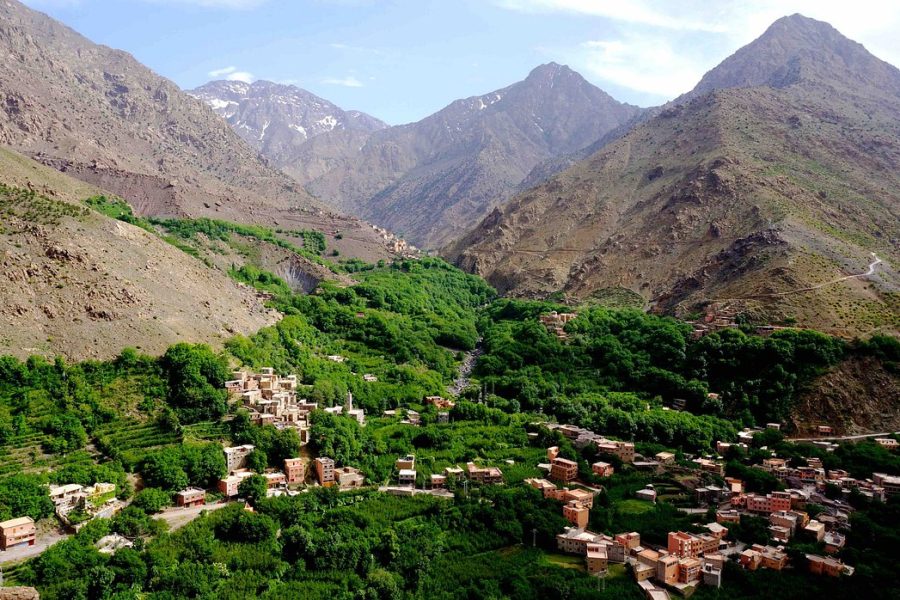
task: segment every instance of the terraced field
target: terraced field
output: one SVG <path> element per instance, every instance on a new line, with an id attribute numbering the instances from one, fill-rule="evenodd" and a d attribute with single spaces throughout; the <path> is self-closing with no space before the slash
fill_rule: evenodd
<path id="1" fill-rule="evenodd" d="M 50 438 L 45 434 L 37 432 L 13 437 L 0 447 L 0 477 L 13 474 L 17 472 L 39 472 L 53 470 L 66 465 L 92 461 L 96 457 L 91 448 L 62 455 L 50 454 L 45 453 L 43 445 Z"/>
<path id="2" fill-rule="evenodd" d="M 96 432 L 97 447 L 111 458 L 119 460 L 127 470 L 131 470 L 139 464 L 147 454 L 161 448 L 180 444 L 186 441 L 219 441 L 227 437 L 227 424 L 220 422 L 203 422 L 184 427 L 180 433 L 165 430 L 155 422 L 119 422 L 108 425 Z"/>

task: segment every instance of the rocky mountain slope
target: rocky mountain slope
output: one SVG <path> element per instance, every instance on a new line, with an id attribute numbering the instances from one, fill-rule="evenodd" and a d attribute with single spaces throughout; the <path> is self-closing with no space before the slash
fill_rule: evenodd
<path id="1" fill-rule="evenodd" d="M 368 225 L 333 213 L 311 198 L 295 181 L 269 165 L 205 104 L 181 91 L 175 84 L 155 74 L 126 53 L 95 44 L 60 23 L 13 0 L 0 3 L 0 128 L 0 145 L 6 145 L 51 166 L 126 198 L 140 215 L 211 216 L 241 222 L 278 223 L 287 227 L 343 232 L 342 238 L 356 242 L 344 245 L 348 254 L 356 250 L 370 258 L 387 255 L 381 237 Z"/>
<path id="2" fill-rule="evenodd" d="M 900 429 L 900 389 L 897 372 L 889 370 L 882 362 L 870 357 L 854 357 L 843 362 L 816 380 L 800 397 L 792 412 L 791 422 L 799 435 L 815 436 L 817 426 L 825 423 L 832 424 L 836 435 L 855 435 L 872 432 L 893 431 Z"/>
<path id="3" fill-rule="evenodd" d="M 249 334 L 275 321 L 277 314 L 263 307 L 254 291 L 231 280 L 223 271 L 215 270 L 144 230 L 89 210 L 81 201 L 100 192 L 96 188 L 7 150 L 0 149 L 0 282 L 0 321 L 4 325 L 0 340 L 0 353 L 24 358 L 31 354 L 64 356 L 72 360 L 113 357 L 124 347 L 136 347 L 147 353 L 160 353 L 178 340 L 217 343 L 237 333 Z"/>
<path id="4" fill-rule="evenodd" d="M 291 165 L 284 165 L 286 171 L 308 182 L 307 189 L 323 200 L 402 234 L 419 246 L 436 247 L 451 240 L 473 226 L 496 205 L 505 200 L 536 164 L 550 157 L 571 153 L 594 142 L 604 134 L 632 118 L 640 109 L 616 101 L 568 68 L 551 63 L 534 69 L 525 80 L 488 94 L 459 100 L 419 122 L 375 131 L 357 150 L 344 139 L 332 144 L 333 138 L 348 138 L 347 132 L 320 135 L 304 146 L 305 152 Z M 327 173 L 311 180 L 306 165 L 328 155 L 333 166 Z"/>
<path id="5" fill-rule="evenodd" d="M 332 144 L 339 143 L 343 149 L 351 141 L 365 140 L 369 133 L 388 127 L 385 123 L 365 113 L 357 111 L 345 111 L 332 103 L 298 87 L 259 80 L 249 84 L 237 81 L 212 81 L 188 93 L 202 100 L 227 121 L 240 137 L 263 155 L 278 169 L 295 163 L 303 145 L 309 140 L 324 133 L 340 132 L 344 135 L 332 135 Z M 303 173 L 293 172 L 306 181 L 325 172 L 319 161 L 309 161 Z"/>
<path id="6" fill-rule="evenodd" d="M 505 293 L 543 297 L 558 291 L 580 301 L 621 288 L 637 292 L 656 310 L 687 314 L 702 311 L 748 312 L 760 320 L 797 322 L 837 333 L 856 334 L 900 328 L 898 304 L 900 241 L 900 72 L 823 23 L 797 15 L 778 20 L 763 35 L 706 75 L 694 91 L 669 105 L 613 143 L 490 214 L 475 230 L 445 251 L 463 267 L 481 274 Z M 883 260 L 870 276 L 834 281 L 848 275 L 866 272 L 874 251 Z"/>

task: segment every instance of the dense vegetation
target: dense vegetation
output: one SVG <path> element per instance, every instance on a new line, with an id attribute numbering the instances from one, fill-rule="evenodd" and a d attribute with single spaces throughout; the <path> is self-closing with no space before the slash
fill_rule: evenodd
<path id="1" fill-rule="evenodd" d="M 437 259 L 428 258 L 376 265 L 348 261 L 332 268 L 353 274 L 352 286 L 325 282 L 311 295 L 298 294 L 276 276 L 249 264 L 233 268 L 230 275 L 271 295 L 270 303 L 285 315 L 278 325 L 229 340 L 223 353 L 202 345 L 176 344 L 159 358 L 128 351 L 108 362 L 0 358 L 0 519 L 25 514 L 41 520 L 53 514 L 44 483 L 113 481 L 121 499 L 133 496 L 128 472 L 140 473 L 144 487 L 115 519 L 96 521 L 10 574 L 17 581 L 36 584 L 45 598 L 542 598 L 643 597 L 623 568 L 613 568 L 604 592 L 582 571 L 580 559 L 554 553 L 554 536 L 564 526 L 559 505 L 519 483 L 539 475 L 547 445 L 560 445 L 564 456 L 577 460 L 582 479 L 600 485 L 589 471 L 596 452 L 581 450 L 532 423 L 551 417 L 638 442 L 640 451 L 707 451 L 717 439 L 733 439 L 739 426 L 785 419 L 801 389 L 825 369 L 854 353 L 871 355 L 896 371 L 900 345 L 888 337 L 852 345 L 811 331 L 787 330 L 765 337 L 730 329 L 693 341 L 683 322 L 634 311 L 587 307 L 567 326 L 568 340 L 561 341 L 538 322 L 540 313 L 563 308 L 550 303 L 497 299 L 491 287 Z M 252 426 L 245 412 L 229 406 L 223 387 L 232 366 L 269 367 L 299 376 L 300 395 L 325 407 L 344 403 L 349 391 L 367 414 L 367 426 L 323 412 L 313 412 L 310 451 L 362 469 L 371 484 L 391 481 L 396 457 L 415 453 L 420 488 L 430 474 L 471 461 L 503 468 L 506 487 L 451 486 L 455 498 L 389 497 L 371 489 L 342 494 L 321 488 L 295 497 L 265 498 L 262 477 L 246 479 L 239 492 L 256 512 L 236 504 L 216 510 L 171 533 L 153 517 L 172 503 L 172 493 L 189 485 L 210 488 L 226 471 L 221 442 L 255 444 L 250 463 L 257 470 L 276 466 L 301 451 L 296 431 Z M 684 481 L 649 476 L 618 465 L 591 513 L 592 528 L 610 533 L 638 530 L 649 543 L 662 543 L 670 529 L 696 529 L 696 520 L 675 509 L 693 503 Z M 189 249 L 200 235 L 214 241 L 242 235 L 323 260 L 324 238 L 307 232 L 282 232 L 205 220 L 143 221 L 117 200 L 98 198 L 87 203 L 101 212 L 145 227 Z M 855 580 L 872 598 L 883 597 L 875 582 L 897 549 L 897 505 L 869 506 L 854 496 L 858 508 L 846 560 L 863 568 Z M 769 432 L 758 441 L 788 457 L 820 456 L 827 466 L 867 477 L 874 470 L 900 474 L 897 456 L 871 443 L 845 446 L 833 453 L 791 444 Z M 785 598 L 821 598 L 827 585 L 799 574 L 727 573 L 727 597 L 752 597 L 778 580 Z M 422 396 L 445 393 L 465 352 L 480 351 L 473 385 L 464 391 L 445 423 Z M 764 452 L 756 446 L 748 455 L 729 455 L 728 470 L 762 492 L 782 485 L 751 466 Z M 96 551 L 95 542 L 109 531 L 136 538 L 135 547 L 108 556 Z M 633 492 L 653 481 L 662 499 L 656 506 L 633 499 Z M 749 539 L 766 540 L 766 528 L 750 520 L 738 531 Z M 406 408 L 421 412 L 420 428 L 400 423 Z M 685 400 L 687 411 L 663 410 L 676 399 Z M 838 597 L 850 597 L 848 583 L 830 589 Z M 714 590 L 700 589 L 697 598 L 718 597 Z M 382 410 L 400 408 L 397 416 L 382 416 Z"/>
<path id="2" fill-rule="evenodd" d="M 503 299 L 489 306 L 480 319 L 485 351 L 475 371 L 496 395 L 519 401 L 526 410 L 541 409 L 571 421 L 622 435 L 689 447 L 707 446 L 737 425 L 747 426 L 784 421 L 800 393 L 814 378 L 853 353 L 878 356 L 888 365 L 894 364 L 900 343 L 895 339 L 881 336 L 855 346 L 813 330 L 785 329 L 765 337 L 734 329 L 722 330 L 692 341 L 690 326 L 671 318 L 649 315 L 633 309 L 613 310 L 600 307 L 585 308 L 566 328 L 569 339 L 563 342 L 541 325 L 537 317 L 550 309 L 567 310 L 552 304 Z M 668 404 L 681 399 L 690 413 L 636 410 L 639 406 Z"/>

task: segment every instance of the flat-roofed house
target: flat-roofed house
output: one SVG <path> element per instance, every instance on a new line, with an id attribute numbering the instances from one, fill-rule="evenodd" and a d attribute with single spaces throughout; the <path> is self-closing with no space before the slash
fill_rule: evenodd
<path id="1" fill-rule="evenodd" d="M 83 485 L 73 484 L 56 485 L 49 485 L 49 495 L 51 500 L 57 507 L 70 505 L 77 501 L 79 497 L 83 496 Z"/>
<path id="2" fill-rule="evenodd" d="M 605 544 L 593 543 L 588 543 L 586 547 L 586 561 L 587 571 L 589 575 L 598 576 L 607 574 L 608 569 L 608 560 L 607 547 Z"/>
<path id="3" fill-rule="evenodd" d="M 601 477 L 608 477 L 614 475 L 614 468 L 612 464 L 605 462 L 599 461 L 592 464 L 592 471 L 596 476 Z"/>
<path id="4" fill-rule="evenodd" d="M 175 494 L 175 505 L 181 507 L 188 507 L 199 506 L 205 504 L 206 498 L 206 493 L 204 489 L 194 487 L 190 487 L 180 491 Z"/>
<path id="5" fill-rule="evenodd" d="M 573 501 L 563 506 L 563 517 L 569 522 L 579 529 L 583 529 L 588 526 L 590 513 L 590 509 L 580 505 L 577 502 Z"/>
<path id="6" fill-rule="evenodd" d="M 578 473 L 578 466 L 577 462 L 567 459 L 558 457 L 551 460 L 551 465 L 550 478 L 554 480 L 566 483 L 577 479 Z"/>
<path id="7" fill-rule="evenodd" d="M 335 464 L 333 459 L 326 457 L 316 457 L 315 463 L 317 478 L 320 484 L 325 487 L 331 487 L 335 482 Z"/>
<path id="8" fill-rule="evenodd" d="M 284 471 L 287 484 L 297 483 L 301 483 L 305 480 L 306 470 L 306 464 L 304 459 L 298 457 L 296 458 L 288 458 L 284 460 Z"/>
<path id="9" fill-rule="evenodd" d="M 15 518 L 0 522 L 0 550 L 6 550 L 15 546 L 25 545 L 34 546 L 36 538 L 36 529 L 34 520 L 30 517 L 26 516 Z"/>
<path id="10" fill-rule="evenodd" d="M 398 470 L 408 469 L 410 470 L 415 469 L 415 455 L 409 454 L 404 457 L 400 458 L 395 461 L 395 468 Z"/>
<path id="11" fill-rule="evenodd" d="M 347 489 L 358 488 L 363 486 L 365 479 L 359 469 L 353 467 L 345 466 L 335 470 L 335 474 L 336 480 L 341 490 Z"/>
<path id="12" fill-rule="evenodd" d="M 225 455 L 227 471 L 230 472 L 245 467 L 247 456 L 256 448 L 252 445 L 246 444 L 244 445 L 229 447 L 225 447 L 223 451 Z"/>
<path id="13" fill-rule="evenodd" d="M 416 478 L 417 475 L 415 470 L 409 469 L 404 468 L 399 470 L 398 475 L 398 480 L 401 485 L 411 486 L 415 486 Z"/>

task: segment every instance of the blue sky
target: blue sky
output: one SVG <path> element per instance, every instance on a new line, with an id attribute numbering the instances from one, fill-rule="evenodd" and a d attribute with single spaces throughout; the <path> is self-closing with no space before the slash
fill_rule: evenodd
<path id="1" fill-rule="evenodd" d="M 883 59 L 900 65 L 900 3 L 895 0 L 764 0 L 752 1 L 692 0 L 26 0 L 26 4 L 48 13 L 96 42 L 126 50 L 146 65 L 185 88 L 192 88 L 214 78 L 263 79 L 296 84 L 345 108 L 363 110 L 392 124 L 418 120 L 458 98 L 485 93 L 522 79 L 534 66 L 551 61 L 567 64 L 617 99 L 644 106 L 659 104 L 691 89 L 703 73 L 761 33 L 777 17 L 797 12 L 827 21 Z"/>

